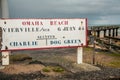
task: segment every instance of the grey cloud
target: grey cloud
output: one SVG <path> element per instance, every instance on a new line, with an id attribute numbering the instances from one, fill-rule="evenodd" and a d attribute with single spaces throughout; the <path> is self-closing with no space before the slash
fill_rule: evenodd
<path id="1" fill-rule="evenodd" d="M 89 24 L 111 24 L 111 20 L 112 22 L 112 24 L 119 24 L 118 22 L 120 18 L 120 4 L 119 6 L 120 0 L 7 0 L 9 1 L 10 15 L 11 18 L 88 18 L 89 22 Z"/>

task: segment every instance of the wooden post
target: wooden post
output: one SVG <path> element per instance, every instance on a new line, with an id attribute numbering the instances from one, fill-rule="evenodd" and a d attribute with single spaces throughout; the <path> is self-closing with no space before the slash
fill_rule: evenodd
<path id="1" fill-rule="evenodd" d="M 79 64 L 83 63 L 83 47 L 78 47 L 77 50 L 77 64 Z"/>
<path id="2" fill-rule="evenodd" d="M 95 50 L 96 38 L 96 33 L 94 29 L 93 32 L 94 33 L 93 36 L 94 37 L 93 40 L 93 48 L 92 61 L 93 66 L 95 63 Z"/>
<path id="3" fill-rule="evenodd" d="M 95 43 L 96 45 L 95 35 L 94 38 L 93 49 L 92 61 L 93 66 L 95 63 Z"/>
<path id="4" fill-rule="evenodd" d="M 92 41 L 91 42 L 93 46 L 93 50 L 92 57 L 92 63 L 94 66 L 95 62 L 95 49 L 96 37 L 96 31 L 94 30 L 92 30 L 92 35 L 93 39 L 91 39 Z"/>
<path id="5" fill-rule="evenodd" d="M 110 37 L 109 38 L 109 45 L 110 43 L 109 50 L 113 49 L 112 48 L 111 45 L 112 41 Z"/>

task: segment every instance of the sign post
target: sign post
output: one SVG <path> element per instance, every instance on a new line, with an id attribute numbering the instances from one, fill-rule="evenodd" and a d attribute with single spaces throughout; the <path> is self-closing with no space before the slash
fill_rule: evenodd
<path id="1" fill-rule="evenodd" d="M 78 47 L 77 50 L 77 64 L 79 64 L 83 63 L 83 47 Z"/>
<path id="2" fill-rule="evenodd" d="M 2 65 L 9 65 L 9 51 L 4 51 L 6 52 L 2 52 Z"/>

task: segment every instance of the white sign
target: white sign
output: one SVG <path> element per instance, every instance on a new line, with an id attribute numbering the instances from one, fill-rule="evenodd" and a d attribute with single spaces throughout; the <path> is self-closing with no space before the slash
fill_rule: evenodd
<path id="1" fill-rule="evenodd" d="M 86 46 L 87 44 L 87 19 L 0 19 L 0 26 L 2 29 L 2 51 L 9 50 L 21 50 L 32 49 L 49 48 L 53 48 L 70 47 L 75 47 Z"/>

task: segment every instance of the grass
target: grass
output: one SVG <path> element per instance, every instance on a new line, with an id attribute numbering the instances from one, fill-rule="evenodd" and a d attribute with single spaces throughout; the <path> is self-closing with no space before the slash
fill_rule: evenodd
<path id="1" fill-rule="evenodd" d="M 51 72 L 51 67 L 49 66 L 45 67 L 41 70 L 44 72 Z"/>
<path id="2" fill-rule="evenodd" d="M 32 60 L 32 57 L 28 56 L 30 55 L 24 54 L 13 54 L 15 55 L 10 55 L 10 60 L 11 62 L 22 61 L 28 60 Z"/>
<path id="3" fill-rule="evenodd" d="M 94 48 L 88 47 L 84 47 L 84 51 L 92 51 L 93 49 Z"/>
<path id="4" fill-rule="evenodd" d="M 64 70 L 64 69 L 58 66 L 54 67 L 51 69 L 55 72 L 63 72 Z"/>
<path id="5" fill-rule="evenodd" d="M 112 53 L 108 55 L 115 57 L 119 57 L 120 59 L 120 53 Z"/>
<path id="6" fill-rule="evenodd" d="M 42 71 L 45 72 L 52 72 L 50 71 L 57 72 L 63 72 L 65 70 L 59 66 L 47 66 L 43 68 Z"/>
<path id="7" fill-rule="evenodd" d="M 108 51 L 104 51 L 101 50 L 97 51 L 96 50 L 95 57 L 95 61 L 97 65 L 108 66 L 106 67 L 120 68 L 120 53 L 116 53 Z M 84 59 L 83 57 L 84 61 L 84 62 L 89 63 L 93 62 L 92 61 L 92 59 L 93 49 L 91 48 L 88 47 L 84 48 Z"/>
<path id="8" fill-rule="evenodd" d="M 120 61 L 113 61 L 108 64 L 108 65 L 114 68 L 120 68 Z"/>

